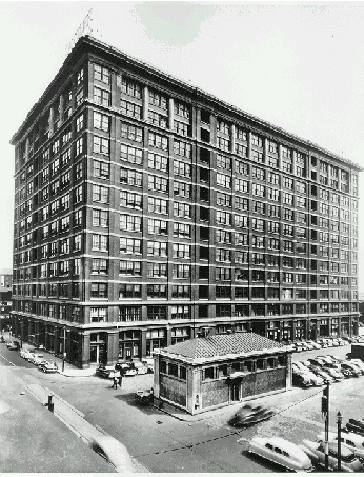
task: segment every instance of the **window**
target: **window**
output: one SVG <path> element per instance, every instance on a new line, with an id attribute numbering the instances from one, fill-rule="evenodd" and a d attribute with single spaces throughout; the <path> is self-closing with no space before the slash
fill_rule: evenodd
<path id="1" fill-rule="evenodd" d="M 148 137 L 148 142 L 149 146 L 151 146 L 159 148 L 165 151 L 169 150 L 168 149 L 168 138 L 164 136 L 162 136 L 153 132 L 149 132 Z"/>
<path id="2" fill-rule="evenodd" d="M 152 90 L 149 90 L 148 101 L 149 99 L 149 104 L 159 107 L 162 109 L 167 110 L 167 100 L 166 96 L 162 95 L 162 94 Z"/>
<path id="3" fill-rule="evenodd" d="M 235 190 L 236 192 L 247 193 L 249 192 L 249 183 L 247 180 L 236 178 L 235 181 Z M 257 186 L 257 184 L 252 184 L 252 193 L 254 189 L 254 186 Z M 264 186 L 261 186 L 263 189 L 264 192 Z M 227 186 L 225 187 L 230 188 L 230 186 Z"/>
<path id="4" fill-rule="evenodd" d="M 103 82 L 107 84 L 109 84 L 109 72 L 108 68 L 102 66 L 97 64 L 95 64 L 94 67 L 95 80 Z"/>
<path id="5" fill-rule="evenodd" d="M 140 216 L 120 215 L 120 230 L 124 230 L 132 232 L 141 232 L 142 228 L 142 217 Z"/>
<path id="6" fill-rule="evenodd" d="M 150 277 L 166 277 L 167 275 L 167 265 L 166 263 L 158 262 L 148 262 L 147 265 L 147 276 Z"/>
<path id="7" fill-rule="evenodd" d="M 179 298 L 184 299 L 182 298 L 189 299 L 190 297 L 190 286 L 188 285 L 173 285 L 172 288 L 172 297 L 175 298 Z"/>
<path id="8" fill-rule="evenodd" d="M 262 137 L 259 136 L 255 134 L 251 134 L 251 144 L 252 146 L 263 147 L 263 141 Z"/>
<path id="9" fill-rule="evenodd" d="M 121 237 L 120 240 L 120 252 L 123 253 L 140 254 L 141 252 L 141 241 L 140 239 L 136 239 Z"/>
<path id="10" fill-rule="evenodd" d="M 141 119 L 141 115 L 142 107 L 139 105 L 123 100 L 121 100 L 120 105 L 121 112 L 123 115 L 131 117 L 137 119 Z"/>
<path id="11" fill-rule="evenodd" d="M 120 194 L 120 205 L 126 207 L 132 207 L 137 209 L 141 209 L 142 207 L 142 195 L 140 194 L 129 192 L 121 191 Z"/>
<path id="12" fill-rule="evenodd" d="M 230 140 L 226 138 L 220 137 L 218 135 L 217 139 L 217 143 L 216 144 L 218 148 L 224 151 L 229 152 L 230 150 Z"/>
<path id="13" fill-rule="evenodd" d="M 168 127 L 167 126 L 167 118 L 164 116 L 155 112 L 151 111 L 149 111 L 148 114 L 148 120 L 151 124 L 164 128 Z"/>
<path id="14" fill-rule="evenodd" d="M 133 306 L 120 306 L 119 311 L 119 321 L 127 322 L 130 321 L 141 321 L 142 318 L 141 307 Z"/>
<path id="15" fill-rule="evenodd" d="M 231 177 L 220 173 L 217 173 L 216 178 L 217 176 L 217 185 L 227 188 L 231 188 Z M 241 181 L 239 180 L 237 179 L 237 181 Z M 245 180 L 244 182 L 246 182 Z"/>
<path id="16" fill-rule="evenodd" d="M 187 163 L 181 161 L 175 160 L 174 163 L 174 174 L 178 176 L 181 176 L 187 178 L 191 178 L 191 165 Z"/>
<path id="17" fill-rule="evenodd" d="M 141 285 L 139 284 L 120 284 L 119 293 L 119 299 L 126 298 L 141 298 Z"/>
<path id="18" fill-rule="evenodd" d="M 120 269 L 119 271 L 120 275 L 129 276 L 127 275 L 134 276 L 141 276 L 141 262 L 139 261 L 135 261 L 121 260 L 120 263 Z"/>
<path id="19" fill-rule="evenodd" d="M 191 144 L 181 141 L 179 141 L 175 139 L 174 142 L 174 154 L 182 156 L 187 158 L 191 158 Z M 164 149 L 167 150 L 167 149 L 168 148 Z"/>
<path id="20" fill-rule="evenodd" d="M 165 214 L 165 216 L 168 212 L 167 205 L 167 200 L 153 197 L 148 197 L 148 212 L 160 214 Z"/>
<path id="21" fill-rule="evenodd" d="M 173 278 L 184 279 L 190 278 L 190 265 L 182 264 L 174 264 L 173 267 Z"/>
<path id="22" fill-rule="evenodd" d="M 93 187 L 93 201 L 104 203 L 108 203 L 108 188 L 103 186 L 101 186 L 94 184 Z"/>
<path id="23" fill-rule="evenodd" d="M 142 185 L 142 173 L 137 171 L 133 169 L 129 169 L 121 168 L 120 171 L 120 183 L 123 184 L 134 185 L 132 186 L 141 187 Z"/>
<path id="24" fill-rule="evenodd" d="M 96 177 L 104 179 L 108 179 L 109 177 L 109 164 L 95 160 L 93 162 L 93 173 L 94 177 Z"/>
<path id="25" fill-rule="evenodd" d="M 148 155 L 148 167 L 151 168 L 158 170 L 162 172 L 167 172 L 168 164 L 168 158 L 155 153 L 149 152 Z"/>
<path id="26" fill-rule="evenodd" d="M 141 127 L 138 127 L 124 123 L 121 123 L 121 138 L 126 138 L 133 141 L 138 142 L 142 142 L 143 140 L 143 131 Z"/>
<path id="27" fill-rule="evenodd" d="M 147 241 L 147 254 L 153 256 L 157 256 L 166 257 L 167 255 L 167 242 L 151 241 Z"/>
<path id="28" fill-rule="evenodd" d="M 153 219 L 148 219 L 148 234 L 166 235 L 167 233 L 167 223 L 165 220 Z"/>
<path id="29" fill-rule="evenodd" d="M 95 103 L 104 106 L 109 106 L 110 100 L 110 95 L 109 91 L 99 88 L 95 86 L 94 89 L 94 99 Z"/>
<path id="30" fill-rule="evenodd" d="M 191 184 L 188 184 L 184 182 L 174 181 L 174 195 L 177 196 L 186 198 L 190 198 L 191 196 Z"/>
<path id="31" fill-rule="evenodd" d="M 221 229 L 217 229 L 216 232 L 216 242 L 221 243 L 231 243 L 231 233 Z"/>
<path id="32" fill-rule="evenodd" d="M 123 144 L 121 144 L 121 159 L 126 161 L 130 163 L 142 165 L 142 158 L 143 156 L 142 149 L 139 149 L 132 146 L 128 146 Z"/>
<path id="33" fill-rule="evenodd" d="M 92 273 L 95 274 L 107 274 L 107 260 L 102 258 L 93 258 L 92 265 Z"/>
<path id="34" fill-rule="evenodd" d="M 166 193 L 168 192 L 168 180 L 165 178 L 158 176 L 152 175 L 148 175 L 148 190 L 156 191 Z"/>
<path id="35" fill-rule="evenodd" d="M 191 229 L 189 224 L 175 222 L 174 225 L 174 235 L 175 237 L 186 238 L 191 238 Z"/>
<path id="36" fill-rule="evenodd" d="M 106 115 L 96 112 L 94 112 L 94 128 L 100 129 L 106 132 L 110 131 L 109 130 L 109 117 Z"/>
<path id="37" fill-rule="evenodd" d="M 93 234 L 93 245 L 92 250 L 95 251 L 107 252 L 108 250 L 108 236 L 106 235 Z"/>
<path id="38" fill-rule="evenodd" d="M 93 322 L 106 322 L 107 320 L 107 308 L 105 307 L 91 307 L 90 310 L 90 321 Z"/>
<path id="39" fill-rule="evenodd" d="M 238 175 L 239 174 L 247 176 L 249 175 L 249 165 L 246 163 L 242 161 L 236 159 L 235 162 L 235 171 Z"/>
<path id="40" fill-rule="evenodd" d="M 174 213 L 175 217 L 181 217 L 190 218 L 191 216 L 191 208 L 190 204 L 174 201 Z"/>

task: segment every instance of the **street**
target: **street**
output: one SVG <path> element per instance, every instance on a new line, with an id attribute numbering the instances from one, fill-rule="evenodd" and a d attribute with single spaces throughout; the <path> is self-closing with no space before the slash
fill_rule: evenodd
<path id="1" fill-rule="evenodd" d="M 121 389 L 113 390 L 111 381 L 95 377 L 67 377 L 57 374 L 45 375 L 21 358 L 19 352 L 9 351 L 3 343 L 0 348 L 0 360 L 2 364 L 7 360 L 16 365 L 11 367 L 12 372 L 28 383 L 36 383 L 48 388 L 83 413 L 86 420 L 119 440 L 126 445 L 130 454 L 152 472 L 250 472 L 254 473 L 277 472 L 283 470 L 261 459 L 251 457 L 244 453 L 246 444 L 236 442 L 241 436 L 248 440 L 255 435 L 278 435 L 298 444 L 305 438 L 314 440 L 324 427 L 321 411 L 322 387 L 303 389 L 295 387 L 289 392 L 258 399 L 257 402 L 274 410 L 277 414 L 271 419 L 245 430 L 241 430 L 230 427 L 226 422 L 242 404 L 229 406 L 198 417 L 199 420 L 180 420 L 153 407 L 140 407 L 135 404 L 134 393 L 140 389 L 147 389 L 153 386 L 153 374 L 131 377 L 124 377 Z M 330 426 L 335 432 L 337 411 L 342 412 L 344 424 L 349 418 L 364 418 L 363 392 L 364 376 L 341 381 L 330 386 Z M 293 361 L 324 354 L 332 354 L 343 356 L 351 350 L 349 345 L 340 347 L 293 354 Z"/>

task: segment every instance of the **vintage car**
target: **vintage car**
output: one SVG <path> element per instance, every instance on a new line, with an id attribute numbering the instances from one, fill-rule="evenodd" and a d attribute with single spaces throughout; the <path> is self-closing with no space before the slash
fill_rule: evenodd
<path id="1" fill-rule="evenodd" d="M 323 371 L 331 376 L 334 380 L 335 381 L 339 381 L 344 378 L 343 374 L 338 370 L 330 367 L 329 366 L 325 366 L 324 368 L 323 366 Z"/>
<path id="2" fill-rule="evenodd" d="M 39 365 L 39 369 L 44 373 L 57 373 L 58 371 L 58 366 L 56 362 L 46 361 L 41 361 L 43 362 Z"/>
<path id="3" fill-rule="evenodd" d="M 99 365 L 97 369 L 96 370 L 96 376 L 99 376 L 107 379 L 111 379 L 114 377 L 115 373 L 115 366 L 113 365 Z"/>
<path id="4" fill-rule="evenodd" d="M 292 374 L 292 384 L 298 386 L 306 388 L 312 386 L 313 384 L 312 380 L 306 375 L 306 374 L 293 371 Z"/>
<path id="5" fill-rule="evenodd" d="M 345 361 L 341 363 L 341 369 L 348 370 L 352 372 L 353 376 L 354 376 L 358 377 L 362 375 L 362 371 L 361 370 L 356 364 L 351 362 L 352 361 Z"/>
<path id="6" fill-rule="evenodd" d="M 237 412 L 229 419 L 228 424 L 237 427 L 247 427 L 255 424 L 262 421 L 270 419 L 274 414 L 274 412 L 264 408 L 260 405 L 256 405 L 252 403 L 247 403 L 242 406 L 242 408 Z"/>
<path id="7" fill-rule="evenodd" d="M 146 357 L 142 359 L 143 364 L 145 364 L 148 368 L 148 372 L 153 373 L 154 373 L 154 358 L 152 357 Z"/>
<path id="8" fill-rule="evenodd" d="M 125 473 L 127 474 L 136 472 L 136 470 L 129 454 L 125 446 L 112 436 L 104 435 L 95 435 L 90 442 L 90 447 L 107 461 L 114 466 L 118 473 Z"/>
<path id="9" fill-rule="evenodd" d="M 364 458 L 364 437 L 357 434 L 351 433 L 347 433 L 341 432 L 341 442 L 356 456 L 362 459 Z M 338 435 L 334 433 L 329 433 L 329 442 L 338 442 Z M 318 435 L 318 440 L 325 440 L 324 432 Z"/>
<path id="10" fill-rule="evenodd" d="M 17 351 L 20 350 L 20 343 L 17 341 L 13 341 L 8 343 L 7 342 L 7 346 L 9 350 L 13 350 Z"/>
<path id="11" fill-rule="evenodd" d="M 143 375 L 148 373 L 148 366 L 143 363 L 142 361 L 138 360 L 134 359 L 136 360 L 132 360 L 131 365 L 131 367 L 133 367 L 137 370 L 137 374 L 139 375 Z"/>
<path id="12" fill-rule="evenodd" d="M 359 420 L 353 419 L 350 418 L 345 426 L 344 425 L 343 431 L 349 433 L 354 433 L 359 435 L 364 436 L 364 422 L 363 420 Z"/>
<path id="13" fill-rule="evenodd" d="M 297 445 L 279 437 L 253 437 L 248 444 L 247 448 L 247 452 L 256 454 L 270 461 L 282 466 L 286 469 L 292 471 L 310 471 L 312 467 L 312 464 L 310 459 L 305 452 L 300 449 Z"/>
<path id="14" fill-rule="evenodd" d="M 325 465 L 325 442 L 323 441 L 315 442 L 304 439 L 300 447 L 308 456 L 314 464 Z M 359 459 L 343 444 L 341 446 L 341 467 L 344 472 L 362 472 L 363 467 Z M 329 471 L 334 471 L 338 470 L 338 443 L 328 442 L 328 457 Z"/>
<path id="15" fill-rule="evenodd" d="M 138 371 L 133 362 L 124 360 L 120 360 L 115 364 L 115 369 L 120 372 L 123 376 L 134 376 L 138 374 Z"/>
<path id="16" fill-rule="evenodd" d="M 357 366 L 362 372 L 363 375 L 364 373 L 364 362 L 360 359 L 350 359 L 349 363 L 351 363 Z"/>

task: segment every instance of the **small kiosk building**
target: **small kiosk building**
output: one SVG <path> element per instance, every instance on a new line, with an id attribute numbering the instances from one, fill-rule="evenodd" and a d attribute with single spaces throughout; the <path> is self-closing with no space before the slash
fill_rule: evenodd
<path id="1" fill-rule="evenodd" d="M 253 333 L 234 333 L 234 334 L 200 337 L 175 344 L 155 351 L 155 383 L 154 392 L 156 398 L 180 408 L 193 415 L 248 399 L 254 397 L 287 391 L 291 388 L 291 351 L 284 345 Z"/>

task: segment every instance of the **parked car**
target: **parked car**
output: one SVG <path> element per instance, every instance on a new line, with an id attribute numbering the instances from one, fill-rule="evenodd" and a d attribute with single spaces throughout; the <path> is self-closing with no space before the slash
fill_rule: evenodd
<path id="1" fill-rule="evenodd" d="M 119 360 L 117 364 L 115 365 L 115 369 L 123 374 L 123 376 L 134 376 L 138 374 L 138 371 L 133 362 L 124 360 Z"/>
<path id="2" fill-rule="evenodd" d="M 363 371 L 364 371 L 364 363 L 361 359 L 357 358 L 353 358 L 348 361 L 351 363 L 352 363 L 358 367 Z"/>
<path id="3" fill-rule="evenodd" d="M 319 343 L 322 348 L 328 347 L 328 345 L 325 340 L 321 339 L 320 338 L 317 342 Z"/>
<path id="4" fill-rule="evenodd" d="M 150 357 L 145 357 L 147 358 L 143 358 L 142 361 L 148 368 L 148 372 L 154 373 L 154 358 Z"/>
<path id="5" fill-rule="evenodd" d="M 364 459 L 364 437 L 357 434 L 352 433 L 348 433 L 342 432 L 341 435 L 341 442 L 350 449 L 351 452 L 357 457 Z M 329 436 L 329 442 L 338 442 L 338 434 L 332 433 L 330 431 Z M 318 440 L 325 440 L 324 431 L 318 435 Z"/>
<path id="6" fill-rule="evenodd" d="M 45 373 L 54 373 L 58 372 L 58 366 L 56 362 L 45 361 L 41 361 L 43 362 L 39 365 L 39 369 Z"/>
<path id="7" fill-rule="evenodd" d="M 113 365 L 106 365 L 100 364 L 96 370 L 96 376 L 100 376 L 100 377 L 108 379 L 112 379 L 114 377 L 115 371 L 115 366 Z"/>
<path id="8" fill-rule="evenodd" d="M 312 365 L 319 366 L 323 366 L 325 365 L 325 361 L 320 358 L 316 357 L 318 358 L 311 358 L 308 360 L 311 366 Z"/>
<path id="9" fill-rule="evenodd" d="M 237 427 L 247 427 L 255 424 L 262 421 L 270 419 L 274 415 L 273 411 L 265 409 L 261 405 L 257 405 L 252 403 L 246 403 L 233 416 L 229 419 L 228 424 Z"/>
<path id="10" fill-rule="evenodd" d="M 7 345 L 7 346 L 9 350 L 14 350 L 16 351 L 20 350 L 20 343 L 17 341 L 13 341 L 11 342 Z"/>
<path id="11" fill-rule="evenodd" d="M 44 359 L 44 355 L 43 354 L 35 353 L 34 352 L 34 358 L 33 356 L 32 361 L 35 365 L 39 365 Z"/>
<path id="12" fill-rule="evenodd" d="M 326 366 L 324 368 L 323 366 L 323 371 L 330 375 L 335 381 L 339 381 L 345 377 L 343 375 L 339 370 Z"/>
<path id="13" fill-rule="evenodd" d="M 322 368 L 313 366 L 312 365 L 311 370 L 312 372 L 318 376 L 320 376 L 324 381 L 329 382 L 331 382 L 335 379 L 325 371 L 322 370 Z"/>
<path id="14" fill-rule="evenodd" d="M 360 434 L 358 435 L 364 436 L 364 421 L 353 419 L 350 418 L 345 426 L 344 425 L 343 431 L 349 433 Z"/>
<path id="15" fill-rule="evenodd" d="M 305 388 L 312 386 L 313 384 L 311 380 L 306 374 L 302 373 L 292 372 L 292 384 L 296 386 L 299 386 Z"/>
<path id="16" fill-rule="evenodd" d="M 129 454 L 125 446 L 113 437 L 111 436 L 100 435 L 92 438 L 90 445 L 92 449 L 100 455 L 107 461 L 113 465 L 118 473 L 135 473 L 136 470 L 132 462 Z"/>
<path id="17" fill-rule="evenodd" d="M 297 347 L 298 347 L 302 350 L 300 351 L 305 351 L 309 350 L 309 348 L 306 343 L 302 341 L 303 342 L 297 342 L 295 343 Z"/>
<path id="18" fill-rule="evenodd" d="M 253 437 L 250 441 L 247 447 L 247 452 L 250 453 L 256 454 L 270 461 L 282 466 L 288 470 L 293 471 L 307 471 L 311 470 L 312 464 L 310 459 L 305 452 L 300 449 L 297 445 L 286 440 L 280 437 Z"/>
<path id="19" fill-rule="evenodd" d="M 35 348 L 21 348 L 20 352 L 20 356 L 23 358 L 28 360 L 30 354 L 35 352 Z"/>
<path id="20" fill-rule="evenodd" d="M 133 360 L 132 362 L 133 368 L 134 366 L 137 371 L 138 376 L 139 375 L 143 375 L 148 373 L 148 366 L 143 363 L 142 361 L 138 360 Z"/>
<path id="21" fill-rule="evenodd" d="M 318 343 L 312 340 L 308 340 L 310 341 L 306 341 L 308 342 L 306 343 L 311 345 L 313 349 L 321 349 L 321 345 Z"/>
<path id="22" fill-rule="evenodd" d="M 315 442 L 304 439 L 300 447 L 308 456 L 314 464 L 325 465 L 325 442 L 323 441 Z M 359 459 L 343 444 L 341 444 L 341 467 L 344 472 L 358 472 L 362 471 L 363 467 Z M 328 442 L 328 471 L 334 471 L 338 470 L 338 442 Z"/>
<path id="23" fill-rule="evenodd" d="M 362 371 L 361 370 L 355 363 L 351 363 L 350 361 L 345 361 L 341 363 L 341 369 L 346 370 L 348 370 L 352 372 L 353 376 L 358 377 L 362 375 Z"/>

